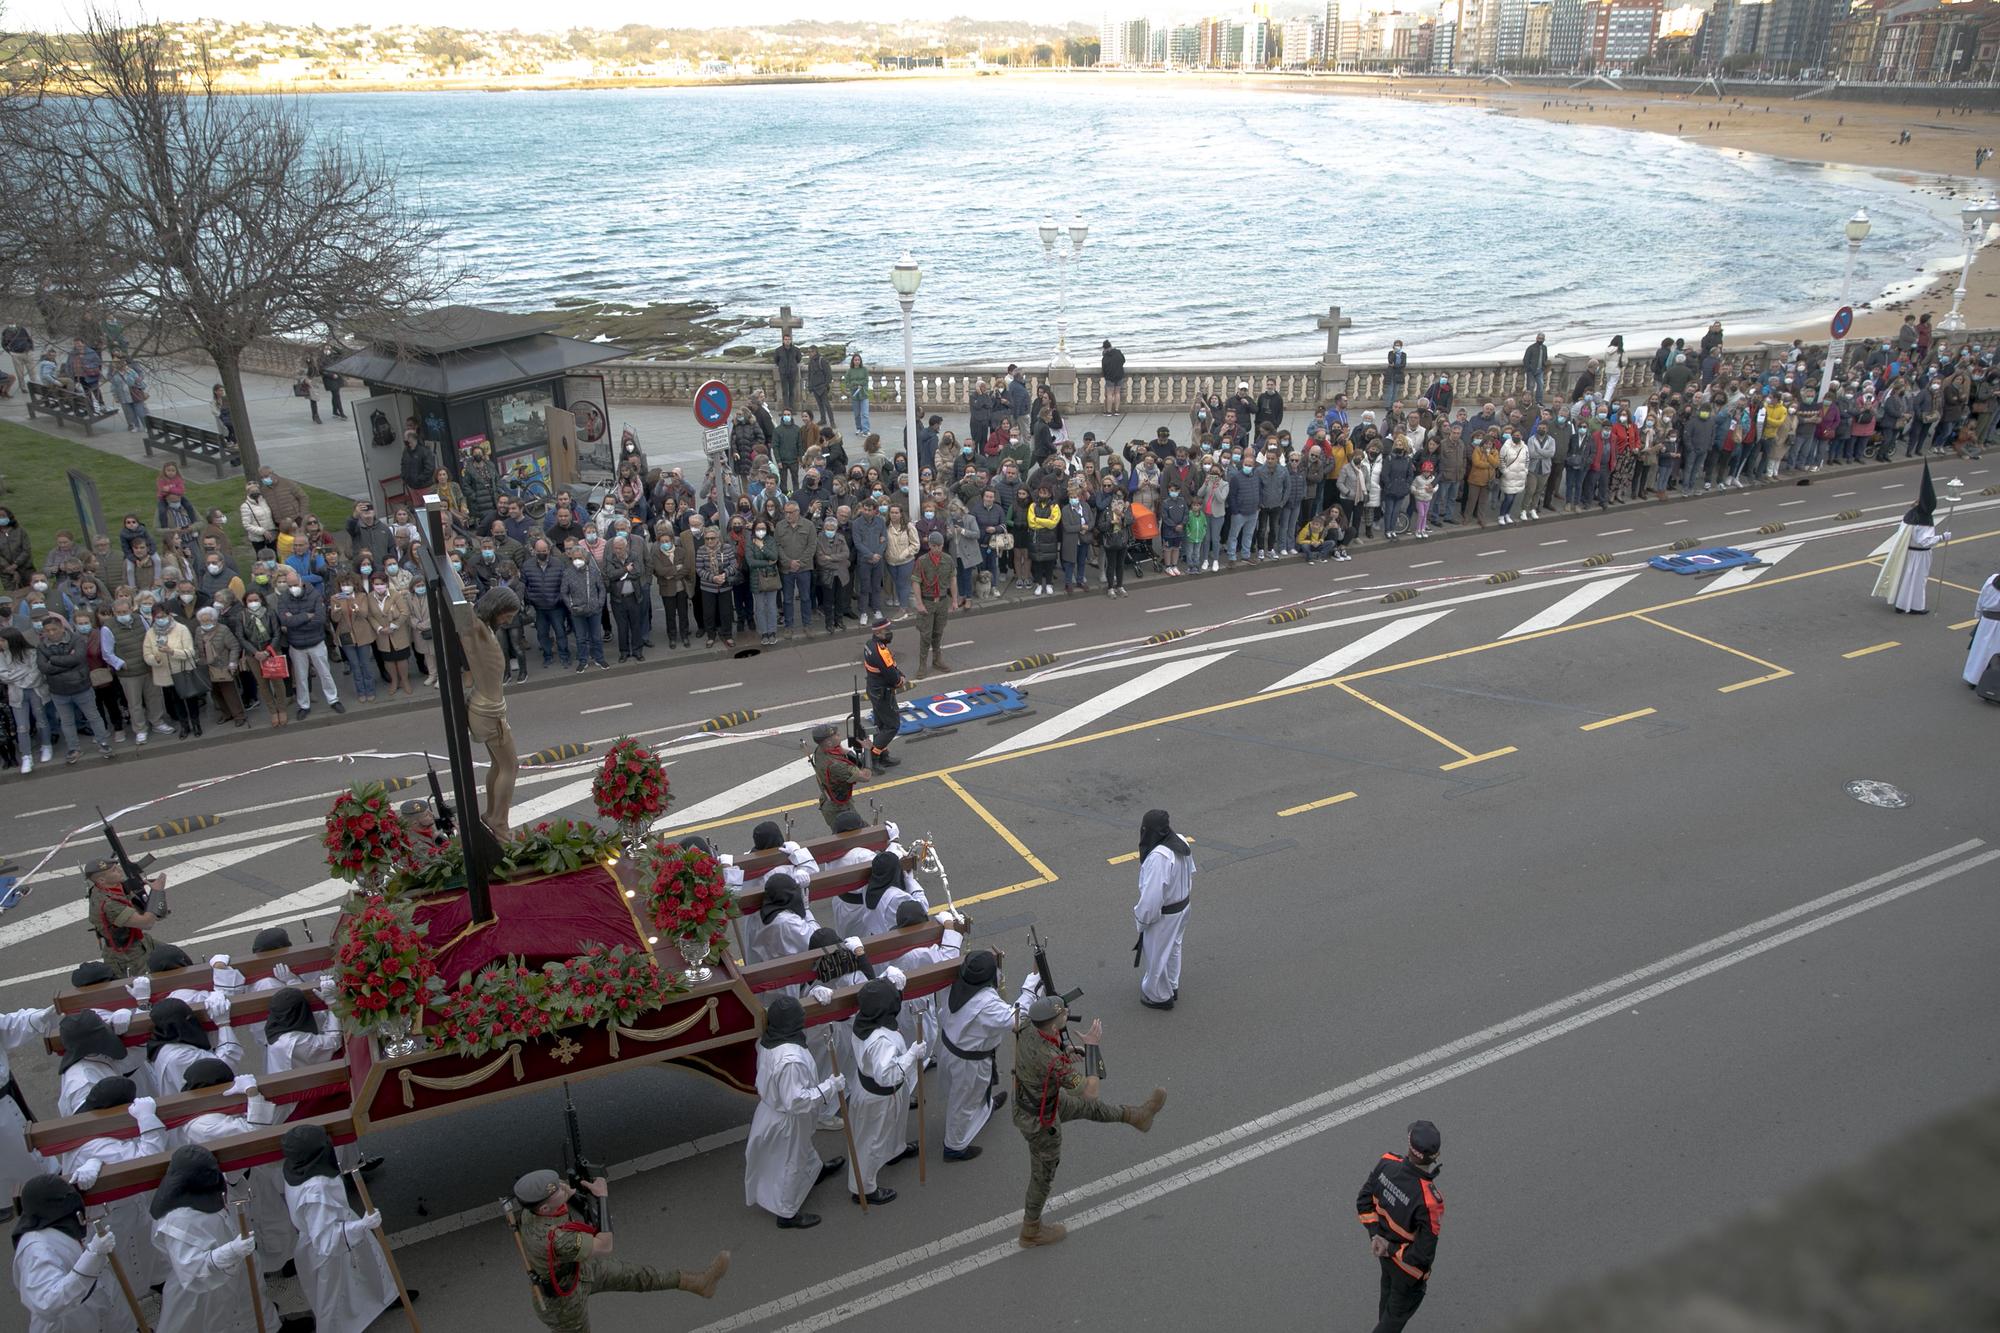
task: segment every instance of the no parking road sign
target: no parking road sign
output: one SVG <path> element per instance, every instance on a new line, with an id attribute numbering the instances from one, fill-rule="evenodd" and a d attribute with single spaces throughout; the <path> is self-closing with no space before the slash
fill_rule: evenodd
<path id="1" fill-rule="evenodd" d="M 693 406 L 694 417 L 701 426 L 712 429 L 725 425 L 729 419 L 733 401 L 731 392 L 727 385 L 718 380 L 709 380 L 700 386 L 695 395 Z"/>
<path id="2" fill-rule="evenodd" d="M 943 730 L 970 722 L 986 720 L 1026 709 L 1027 701 L 1024 692 L 1004 684 L 990 684 L 905 699 L 899 702 L 900 736 Z"/>
<path id="3" fill-rule="evenodd" d="M 1851 306 L 1842 306 L 1833 316 L 1830 327 L 1830 335 L 1832 339 L 1839 340 L 1844 339 L 1851 327 L 1854 312 Z"/>

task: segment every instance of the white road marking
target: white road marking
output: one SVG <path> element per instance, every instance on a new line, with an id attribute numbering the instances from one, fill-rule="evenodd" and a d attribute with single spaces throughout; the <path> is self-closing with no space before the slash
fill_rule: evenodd
<path id="1" fill-rule="evenodd" d="M 1846 498 L 1854 496 L 1859 493 L 1852 491 L 1847 492 L 1835 493 L 1832 498 Z"/>
<path id="2" fill-rule="evenodd" d="M 272 842 L 258 842 L 174 863 L 168 866 L 170 899 L 196 884 L 204 877 L 304 840 L 299 836 Z M 0 948 L 8 947 L 85 920 L 86 904 L 79 900 L 0 927 Z M 324 829 L 323 818 L 311 821 L 314 829 Z M 45 875 L 43 879 L 54 879 L 54 875 Z"/>
<path id="3" fill-rule="evenodd" d="M 972 640 L 961 640 L 943 644 L 941 648 L 948 649 L 971 646 L 976 642 Z"/>
<path id="4" fill-rule="evenodd" d="M 1354 573 L 1348 575 L 1338 576 L 1333 580 L 1336 582 L 1341 582 L 1368 577 L 1365 573 Z"/>
<path id="5" fill-rule="evenodd" d="M 1498 555 L 1505 554 L 1505 548 L 1499 548 L 1494 550 L 1478 553 L 1475 558 L 1484 558 Z"/>
<path id="6" fill-rule="evenodd" d="M 845 662 L 836 662 L 836 663 L 820 667 L 807 669 L 807 674 L 814 674 L 846 668 L 852 668 L 853 664 Z"/>
<path id="7" fill-rule="evenodd" d="M 1390 622 L 1331 652 L 1260 691 L 1266 693 L 1337 676 L 1359 662 L 1390 647 L 1449 614 L 1449 608 Z"/>
<path id="8" fill-rule="evenodd" d="M 1884 484 L 1880 489 L 1885 490 L 1898 489 L 1903 487 L 1905 483 Z"/>
<path id="9" fill-rule="evenodd" d="M 1543 547 L 1550 547 L 1565 544 L 1567 544 L 1569 539 L 1557 539 L 1549 541 L 1541 542 L 1539 545 Z"/>
<path id="10" fill-rule="evenodd" d="M 1063 622 L 1061 623 L 1037 627 L 1035 632 L 1050 632 L 1058 630 L 1076 627 L 1076 622 Z"/>
<path id="11" fill-rule="evenodd" d="M 1746 585 L 1763 576 L 1768 570 L 1799 549 L 1799 544 L 1763 549 L 1759 554 L 1762 564 L 1731 569 L 1710 581 L 1700 589 L 1700 595 L 1706 595 Z"/>
<path id="12" fill-rule="evenodd" d="M 717 685 L 689 691 L 689 695 L 698 695 L 722 691 L 741 687 L 742 682 L 732 682 L 725 684 Z"/>
<path id="13" fill-rule="evenodd" d="M 14 818 L 19 819 L 29 818 L 76 809 L 75 803 L 18 813 Z"/>
<path id="14" fill-rule="evenodd" d="M 1183 602 L 1145 609 L 1147 614 L 1154 614 L 1163 612 L 1189 608 L 1193 603 Z"/>
<path id="15" fill-rule="evenodd" d="M 1806 503 L 1804 499 L 1781 502 L 1778 507 L 1789 507 Z"/>
<path id="16" fill-rule="evenodd" d="M 1750 508 L 1745 508 L 1729 511 L 1725 511 L 1725 516 L 1735 516 L 1751 512 Z"/>
<path id="17" fill-rule="evenodd" d="M 980 752 L 974 757 L 983 758 L 1029 748 L 1063 738 L 1126 706 L 1143 700 L 1181 679 L 1222 660 L 1232 654 L 1222 652 L 1169 661 L 1100 693 Z"/>
<path id="18" fill-rule="evenodd" d="M 1691 520 L 1682 517 L 1681 519 L 1669 520 L 1662 526 L 1670 526 L 1686 524 Z"/>
<path id="19" fill-rule="evenodd" d="M 654 831 L 668 831 L 721 818 L 760 801 L 796 783 L 810 779 L 812 771 L 810 758 L 802 757 L 665 816 L 653 824 Z"/>
<path id="20" fill-rule="evenodd" d="M 595 779 L 594 775 L 568 783 L 539 796 L 511 807 L 510 820 L 517 827 L 543 820 L 577 802 L 588 798 Z"/>
<path id="21" fill-rule="evenodd" d="M 580 710 L 580 715 L 585 716 L 623 709 L 633 706 L 630 700 L 618 703 Z"/>
<path id="22" fill-rule="evenodd" d="M 1274 587 L 1249 591 L 1244 595 L 1252 597 L 1274 594 L 1284 590 Z"/>
<path id="23" fill-rule="evenodd" d="M 1507 631 L 1500 637 L 1508 638 L 1560 626 L 1575 618 L 1589 608 L 1639 577 L 1636 573 L 1601 580 L 1578 587 L 1550 606 Z"/>
<path id="24" fill-rule="evenodd" d="M 1918 869 L 1983 844 L 1972 841 L 1730 932 L 1638 969 L 1511 1018 L 1056 1196 L 1049 1202 L 1071 1229 L 1102 1221 L 1292 1145 L 1590 1025 L 1855 916 L 1999 859 L 1998 849 L 1815 916 L 1822 909 L 1889 884 Z M 700 1327 L 694 1333 L 728 1333 L 789 1314 L 829 1297 L 934 1260 L 955 1249 L 1005 1235 L 1020 1224 L 1017 1210 Z M 801 1333 L 825 1327 L 1023 1252 L 1011 1239 L 784 1326 L 778 1333 Z M 1119 1195 L 1116 1190 L 1239 1143 L 1244 1145 Z M 1802 915 L 1811 919 L 1738 948 L 1731 947 Z M 1100 1194 L 1113 1196 L 1081 1212 L 1069 1211 Z M 1683 966 L 1725 949 L 1731 951 L 1691 966 Z"/>
<path id="25" fill-rule="evenodd" d="M 1444 563 L 1443 559 L 1436 559 L 1428 561 L 1413 563 L 1408 567 L 1413 570 L 1436 566 Z"/>
<path id="26" fill-rule="evenodd" d="M 1635 530 L 1629 527 L 1597 533 L 1601 537 L 1629 534 Z M 1685 522 L 1688 520 L 1682 519 L 1674 522 Z"/>
<path id="27" fill-rule="evenodd" d="M 354 891 L 354 886 L 347 882 L 328 878 L 309 887 L 261 904 L 215 923 L 209 930 L 224 933 L 259 924 L 271 918 L 305 915 L 338 902 Z"/>

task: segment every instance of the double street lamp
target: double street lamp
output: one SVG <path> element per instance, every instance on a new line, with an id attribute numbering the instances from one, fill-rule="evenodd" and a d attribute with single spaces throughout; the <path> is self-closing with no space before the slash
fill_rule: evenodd
<path id="1" fill-rule="evenodd" d="M 1982 201 L 1969 202 L 1960 209 L 1963 245 L 1961 275 L 1954 294 L 1952 307 L 1936 327 L 1942 332 L 1958 334 L 1966 329 L 1966 321 L 1960 310 L 1967 292 L 1970 267 L 1990 225 L 2000 218 L 2000 200 L 1990 196 Z"/>
<path id="2" fill-rule="evenodd" d="M 917 458 L 917 412 L 915 400 L 912 316 L 914 301 L 922 279 L 921 268 L 906 249 L 898 262 L 891 267 L 890 279 L 900 305 L 902 314 L 903 368 L 903 394 L 905 405 L 905 443 L 906 455 L 914 465 Z"/>
<path id="3" fill-rule="evenodd" d="M 1058 225 L 1053 215 L 1045 215 L 1038 228 L 1038 233 L 1044 249 L 1045 259 L 1056 262 L 1060 270 L 1060 292 L 1058 316 L 1058 342 L 1051 366 L 1068 368 L 1073 365 L 1066 346 L 1068 275 L 1070 261 L 1079 256 L 1088 235 L 1088 225 L 1079 214 L 1074 214 L 1066 228 L 1071 247 L 1067 249 L 1058 248 L 1065 229 Z"/>

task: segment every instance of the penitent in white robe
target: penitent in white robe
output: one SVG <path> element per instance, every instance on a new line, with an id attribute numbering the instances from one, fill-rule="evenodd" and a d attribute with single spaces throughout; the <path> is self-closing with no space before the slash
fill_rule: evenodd
<path id="1" fill-rule="evenodd" d="M 885 1028 L 871 1032 L 858 1053 L 859 1072 L 890 1091 L 886 1096 L 869 1091 L 853 1071 L 848 1076 L 847 1102 L 855 1156 L 849 1171 L 850 1189 L 862 1194 L 873 1193 L 877 1186 L 877 1172 L 892 1158 L 903 1152 L 908 1142 L 909 1088 L 914 1088 L 915 1058 L 899 1032 Z"/>
<path id="2" fill-rule="evenodd" d="M 253 1333 L 259 1327 L 252 1308 L 248 1270 L 243 1260 L 227 1261 L 214 1254 L 217 1248 L 238 1237 L 237 1224 L 230 1209 L 212 1213 L 185 1207 L 172 1210 L 153 1223 L 153 1240 L 171 1265 L 154 1333 Z M 258 1282 L 266 1332 L 277 1328 L 281 1319 L 264 1282 Z"/>
<path id="3" fill-rule="evenodd" d="M 168 1042 L 150 1057 L 153 1080 L 159 1096 L 168 1097 L 185 1091 L 185 1072 L 199 1060 L 212 1057 L 221 1060 L 235 1073 L 243 1072 L 244 1050 L 233 1028 L 225 1026 L 215 1031 L 212 1049 L 206 1050 L 184 1042 Z"/>
<path id="4" fill-rule="evenodd" d="M 257 1257 L 261 1272 L 276 1272 L 292 1257 L 296 1238 L 285 1200 L 283 1179 L 277 1163 L 267 1163 L 228 1174 L 233 1194 L 240 1196 L 246 1184 L 249 1192 L 249 1218 L 257 1237 Z M 289 1108 L 275 1105 L 254 1094 L 249 1097 L 243 1116 L 214 1111 L 190 1119 L 178 1131 L 183 1145 L 208 1146 L 217 1141 L 282 1123 Z"/>
<path id="5" fill-rule="evenodd" d="M 1931 525 L 1903 523 L 1899 528 L 1871 595 L 1888 599 L 1895 609 L 1906 612 L 1924 612 L 1927 608 L 1927 587 L 1933 551 L 1939 544 L 1950 539 L 1950 533 L 1941 533 Z"/>
<path id="6" fill-rule="evenodd" d="M 143 1289 L 161 1282 L 167 1265 L 151 1241 L 151 1219 L 147 1212 L 151 1196 L 143 1193 L 103 1205 L 104 1218 L 118 1240 L 117 1253 L 136 1289 Z M 85 1162 L 96 1161 L 103 1171 L 127 1161 L 168 1151 L 168 1134 L 155 1115 L 133 1139 L 102 1137 L 87 1140 L 64 1156 L 59 1170 L 66 1178 Z"/>
<path id="7" fill-rule="evenodd" d="M 899 1016 L 898 1026 L 907 1043 L 926 1042 L 935 1056 L 937 1049 L 937 1007 L 941 1000 L 941 994 L 903 999 Z M 946 929 L 942 933 L 939 944 L 912 949 L 895 961 L 895 965 L 907 975 L 919 968 L 949 961 L 954 962 L 960 959 L 964 938 L 956 929 Z"/>
<path id="8" fill-rule="evenodd" d="M 808 950 L 810 937 L 820 927 L 810 911 L 802 916 L 790 909 L 780 912 L 767 924 L 754 915 L 745 919 L 745 950 L 748 963 L 757 963 L 804 953 Z M 797 994 L 796 986 L 782 989 L 775 994 Z"/>
<path id="9" fill-rule="evenodd" d="M 1142 971 L 1140 987 L 1143 998 L 1162 1003 L 1174 999 L 1179 987 L 1183 943 L 1196 867 L 1192 854 L 1181 856 L 1164 844 L 1154 847 L 1141 864 L 1139 875 L 1139 897 L 1134 914 L 1141 941 L 1138 963 Z"/>
<path id="10" fill-rule="evenodd" d="M 84 1276 L 73 1271 L 84 1250 L 77 1240 L 59 1231 L 45 1228 L 28 1233 L 15 1246 L 13 1258 L 13 1283 L 29 1313 L 28 1333 L 134 1333 L 137 1326 L 108 1265 L 97 1276 Z"/>
<path id="11" fill-rule="evenodd" d="M 1996 574 L 1982 586 L 1976 606 L 1979 621 L 1975 627 L 1963 677 L 1968 686 L 1976 686 L 1981 676 L 1995 655 L 2000 655 L 2000 574 Z"/>
<path id="12" fill-rule="evenodd" d="M 400 1298 L 376 1237 L 350 1225 L 359 1219 L 347 1203 L 344 1187 L 338 1177 L 316 1176 L 298 1185 L 285 1185 L 285 1202 L 297 1236 L 295 1252 L 299 1282 L 315 1317 L 316 1333 L 361 1333 Z"/>
<path id="13" fill-rule="evenodd" d="M 939 1068 L 943 1076 L 947 1101 L 944 1146 L 956 1152 L 967 1147 L 990 1119 L 997 1082 L 998 1049 L 1013 1030 L 1016 1010 L 994 988 L 985 986 L 954 1012 L 949 1005 L 949 991 L 939 992 L 936 997 L 944 1041 L 938 1053 Z M 969 1060 L 957 1056 L 952 1047 L 969 1053 L 992 1052 L 991 1056 Z"/>
<path id="14" fill-rule="evenodd" d="M 759 1207 L 778 1217 L 795 1216 L 825 1165 L 812 1140 L 816 1123 L 822 1115 L 837 1113 L 837 1104 L 821 1098 L 818 1091 L 819 1080 L 811 1052 L 804 1046 L 787 1042 L 772 1048 L 757 1047 L 757 1101 L 746 1144 L 745 1205 Z"/>
<path id="15" fill-rule="evenodd" d="M 13 1200 L 26 1180 L 46 1170 L 33 1152 L 28 1149 L 25 1138 L 27 1121 L 11 1096 L 0 1096 L 0 1200 Z M 54 1006 L 0 1013 L 0 1087 L 13 1078 L 8 1053 L 34 1039 L 57 1033 L 59 1020 Z"/>

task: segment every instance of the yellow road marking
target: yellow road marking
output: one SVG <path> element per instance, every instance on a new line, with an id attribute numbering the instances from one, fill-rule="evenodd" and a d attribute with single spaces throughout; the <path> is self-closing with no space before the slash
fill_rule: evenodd
<path id="1" fill-rule="evenodd" d="M 1474 759 L 1474 754 L 1385 704 L 1366 695 L 1341 682 L 1335 681 L 1339 688 L 1357 700 L 1398 721 L 1457 754 L 1463 760 Z"/>
<path id="2" fill-rule="evenodd" d="M 1765 668 L 1769 674 L 1717 688 L 1718 692 L 1731 693 L 1755 685 L 1784 678 L 1793 674 L 1787 669 L 1743 651 L 1639 613 L 1634 615 L 1634 619 L 1714 648 Z"/>
<path id="3" fill-rule="evenodd" d="M 1978 623 L 1978 617 L 1951 624 L 1949 628 L 1953 630 L 1963 630 L 1971 628 Z"/>
<path id="4" fill-rule="evenodd" d="M 1475 755 L 1469 755 L 1461 759 L 1440 765 L 1440 771 L 1452 771 L 1517 752 L 1517 747 L 1509 746 Z"/>
<path id="5" fill-rule="evenodd" d="M 1633 611 L 1621 612 L 1489 642 L 1231 700 L 1065 738 L 995 756 L 967 760 L 932 772 L 905 775 L 885 782 L 867 784 L 864 790 L 872 793 L 1019 760 L 1244 707 L 1270 702 L 1320 689 L 1614 623 L 1687 606 L 1715 604 L 1726 598 L 1758 592 L 1825 575 L 1874 566 L 1880 562 L 1865 558 L 1779 576 L 1771 576 L 1746 584 L 1676 599 Z M 757 811 L 742 813 L 675 830 L 679 836 L 761 820 L 815 807 L 815 800 L 803 800 Z M 1780 673 L 1721 688 L 1723 693 L 1791 674 L 1781 668 Z M 2000 536 L 1998 531 L 1954 539 L 1960 545 Z"/>
<path id="6" fill-rule="evenodd" d="M 1848 660 L 1859 658 L 1889 649 L 1901 646 L 1900 641 L 1888 641 L 1842 654 L 1843 659 Z"/>
<path id="7" fill-rule="evenodd" d="M 973 812 L 995 832 L 1040 875 L 1051 881 L 1057 878 L 1050 868 L 1032 853 L 1024 843 L 951 775 L 947 772 L 940 775 L 941 782 L 959 797 Z"/>
<path id="8" fill-rule="evenodd" d="M 1278 817 L 1288 817 L 1335 805 L 1355 798 L 1357 794 L 1351 790 L 1337 795 L 1280 810 L 1277 813 Z"/>
<path id="9" fill-rule="evenodd" d="M 1135 862 L 1139 859 L 1138 852 L 1129 852 L 1124 854 L 1108 858 L 1106 864 L 1115 865 Z"/>
<path id="10" fill-rule="evenodd" d="M 1657 710 L 1650 707 L 1599 720 L 1580 726 L 1580 730 L 1588 732 L 1610 727 L 1624 722 L 1654 715 Z"/>
<path id="11" fill-rule="evenodd" d="M 1928 581 L 1932 583 L 1971 594 L 1975 596 L 1979 595 L 1981 589 L 1968 586 L 1933 576 Z"/>

